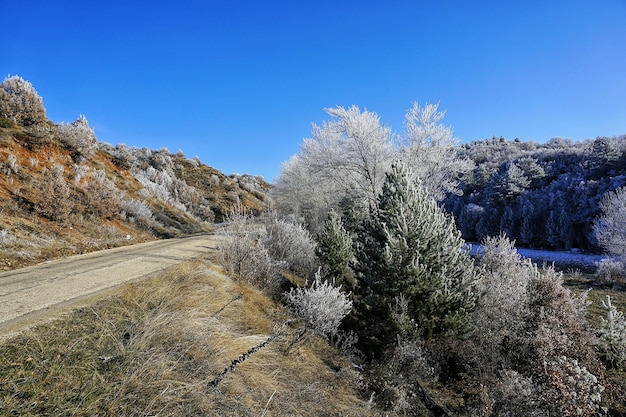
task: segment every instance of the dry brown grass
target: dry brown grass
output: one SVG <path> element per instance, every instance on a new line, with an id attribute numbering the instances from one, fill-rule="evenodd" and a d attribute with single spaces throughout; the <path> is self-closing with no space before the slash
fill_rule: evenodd
<path id="1" fill-rule="evenodd" d="M 251 356 L 223 379 L 215 390 L 207 385 L 239 355 L 268 338 L 277 325 L 286 320 L 286 312 L 262 292 L 231 280 L 215 265 L 205 260 L 197 260 L 182 264 L 144 282 L 126 286 L 116 294 L 87 307 L 79 309 L 56 321 L 32 329 L 0 344 L 0 415 L 91 415 L 230 416 L 365 416 L 376 415 L 357 394 L 357 375 L 351 371 L 349 362 L 321 340 L 294 350 L 287 357 L 284 352 L 288 337 L 279 338 Z"/>

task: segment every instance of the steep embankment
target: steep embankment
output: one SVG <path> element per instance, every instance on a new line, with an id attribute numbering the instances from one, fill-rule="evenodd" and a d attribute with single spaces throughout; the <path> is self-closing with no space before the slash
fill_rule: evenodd
<path id="1" fill-rule="evenodd" d="M 196 159 L 187 159 L 182 153 L 172 154 L 166 149 L 155 151 L 99 142 L 83 117 L 73 123 L 57 125 L 51 122 L 28 126 L 21 126 L 6 119 L 0 125 L 0 270 L 8 270 L 63 256 L 209 230 L 213 221 L 219 221 L 235 207 L 242 207 L 253 212 L 263 211 L 266 207 L 265 194 L 270 186 L 260 178 L 249 176 L 227 176 Z"/>

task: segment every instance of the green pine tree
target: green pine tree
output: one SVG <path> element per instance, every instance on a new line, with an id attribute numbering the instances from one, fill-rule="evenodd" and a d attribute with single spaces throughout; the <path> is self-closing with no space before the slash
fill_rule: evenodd
<path id="1" fill-rule="evenodd" d="M 316 252 L 322 264 L 322 277 L 326 280 L 334 280 L 336 284 L 352 289 L 353 285 L 353 274 L 350 265 L 353 258 L 352 239 L 349 233 L 344 229 L 340 215 L 331 209 L 324 224 L 323 229 L 319 237 Z"/>
<path id="2" fill-rule="evenodd" d="M 400 295 L 408 300 L 410 312 L 427 339 L 437 336 L 450 336 L 462 334 L 469 329 L 469 318 L 476 305 L 477 295 L 474 291 L 479 275 L 460 235 L 453 222 L 427 193 L 418 178 L 401 166 L 394 166 L 387 176 L 376 207 L 372 209 L 371 217 L 364 227 L 360 239 L 357 268 L 359 276 L 368 292 L 361 307 L 365 318 L 370 312 L 376 315 L 371 319 L 382 321 L 381 312 L 387 311 L 395 298 Z M 379 339 L 388 337 L 380 334 Z"/>

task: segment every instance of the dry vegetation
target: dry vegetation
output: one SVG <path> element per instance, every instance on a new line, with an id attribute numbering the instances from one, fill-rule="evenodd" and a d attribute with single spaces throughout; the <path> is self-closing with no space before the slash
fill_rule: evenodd
<path id="1" fill-rule="evenodd" d="M 0 251 L 0 270 L 9 270 L 53 258 L 150 240 L 209 230 L 213 221 L 222 221 L 224 215 L 235 207 L 244 207 L 253 212 L 260 212 L 266 208 L 265 195 L 269 185 L 257 177 L 228 177 L 195 159 L 186 159 L 182 153 L 170 154 L 167 150 L 153 151 L 94 142 L 87 158 L 77 157 L 75 148 L 67 145 L 62 135 L 70 125 L 64 125 L 64 130 L 49 122 L 43 125 L 26 127 L 5 123 L 0 129 Z M 164 185 L 138 181 L 143 171 L 158 166 Z"/>
<path id="2" fill-rule="evenodd" d="M 567 274 L 568 288 L 564 287 L 561 274 L 550 268 L 539 269 L 520 259 L 505 235 L 493 242 L 493 253 L 475 264 L 449 248 L 464 246 L 432 200 L 405 187 L 404 177 L 387 177 L 386 190 L 403 189 L 415 200 L 400 198 L 391 192 L 370 198 L 397 208 L 398 225 L 426 220 L 425 207 L 437 208 L 422 229 L 412 226 L 392 231 L 385 216 L 395 213 L 384 206 L 377 212 L 358 212 L 367 205 L 342 199 L 346 219 L 323 229 L 330 237 L 317 242 L 300 218 L 309 216 L 309 229 L 320 230 L 323 211 L 280 217 L 275 213 L 254 217 L 268 210 L 268 185 L 259 177 L 222 174 L 185 154 L 100 144 L 84 116 L 69 124 L 56 125 L 46 120 L 44 106 L 31 85 L 15 76 L 8 80 L 31 101 L 12 100 L 9 89 L 0 98 L 0 239 L 0 271 L 68 254 L 208 230 L 214 222 L 230 219 L 230 227 L 222 229 L 221 252 L 174 267 L 143 282 L 125 286 L 115 294 L 0 343 L 0 415 L 342 416 L 411 415 L 439 416 L 626 415 L 626 376 L 623 334 L 608 342 L 603 337 L 601 301 L 608 295 L 619 311 L 626 308 L 626 297 L 618 282 Z M 445 289 L 464 302 L 447 316 L 419 310 L 426 303 L 415 291 L 396 291 L 394 285 L 421 285 L 435 276 L 434 260 L 441 260 L 441 272 L 432 293 Z M 317 277 L 331 270 L 343 279 L 344 292 L 327 283 L 306 284 L 324 258 Z M 415 243 L 392 246 L 404 251 L 394 258 L 386 244 L 372 245 L 379 236 L 401 237 L 398 242 L 410 242 L 416 232 Z M 381 280 L 406 255 L 421 257 L 404 276 L 395 272 Z M 472 274 L 470 286 L 451 286 L 451 267 Z M 296 194 L 288 202 L 306 207 L 312 195 L 300 193 L 306 187 L 287 183 Z M 591 306 L 585 310 L 584 297 L 571 295 L 570 289 L 579 294 L 590 288 Z M 338 320 L 330 331 L 323 330 L 330 320 L 317 320 L 322 312 Z M 445 307 L 445 297 L 432 297 L 433 311 Z M 336 327 L 348 311 L 353 317 L 342 329 Z M 219 257 L 228 275 L 212 262 Z M 617 352 L 610 352 L 610 343 L 621 343 Z M 433 241 L 432 245 L 418 249 L 418 242 Z M 352 224 L 353 236 L 341 227 Z M 440 329 L 431 324 L 444 318 Z M 424 276 L 415 272 L 426 264 Z"/>
<path id="3" fill-rule="evenodd" d="M 205 260 L 197 260 L 170 269 L 158 276 L 142 283 L 126 286 L 118 293 L 91 306 L 79 309 L 54 322 L 34 328 L 0 345 L 0 415 L 60 415 L 90 416 L 99 415 L 252 416 L 362 416 L 374 415 L 367 402 L 357 397 L 359 375 L 351 369 L 351 364 L 320 339 L 285 354 L 285 347 L 289 340 L 289 331 L 252 355 L 224 378 L 215 389 L 208 385 L 232 360 L 269 337 L 288 317 L 286 311 L 257 289 L 232 281 L 213 264 Z"/>

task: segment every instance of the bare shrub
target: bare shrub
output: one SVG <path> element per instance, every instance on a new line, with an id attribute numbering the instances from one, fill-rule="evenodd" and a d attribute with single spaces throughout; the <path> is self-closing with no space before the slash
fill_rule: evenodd
<path id="1" fill-rule="evenodd" d="M 215 222 L 215 213 L 208 202 L 203 199 L 199 206 L 194 210 L 194 214 L 202 220 L 208 222 Z"/>
<path id="2" fill-rule="evenodd" d="M 43 105 L 43 101 L 34 88 L 31 83 L 18 76 L 8 76 L 0 85 L 0 117 L 11 120 L 24 126 L 30 126 L 47 122 L 46 112 Z"/>
<path id="3" fill-rule="evenodd" d="M 262 288 L 268 288 L 273 291 L 276 277 L 280 270 L 284 267 L 283 263 L 274 260 L 261 242 L 266 232 L 264 227 L 254 223 L 253 219 L 249 214 L 232 212 L 227 221 L 228 225 L 218 232 L 224 238 L 219 246 L 219 252 L 222 264 L 230 274 L 234 274 L 241 278 Z"/>
<path id="4" fill-rule="evenodd" d="M 599 283 L 613 285 L 611 284 L 626 285 L 626 263 L 620 259 L 612 257 L 608 257 L 596 263 L 597 270 L 596 271 L 596 278 Z"/>
<path id="5" fill-rule="evenodd" d="M 75 202 L 72 198 L 71 194 L 71 190 L 65 178 L 63 165 L 59 164 L 55 164 L 50 169 L 45 170 L 39 192 L 41 199 L 36 205 L 37 212 L 42 215 L 56 221 L 62 222 L 66 222 L 75 207 Z"/>
<path id="6" fill-rule="evenodd" d="M 108 179 L 104 171 L 97 170 L 90 173 L 89 177 L 83 187 L 85 203 L 95 217 L 112 218 L 118 215 L 121 207 L 120 191 L 117 187 L 114 182 Z"/>
<path id="7" fill-rule="evenodd" d="M 315 243 L 308 232 L 302 224 L 291 218 L 280 218 L 272 214 L 265 223 L 265 228 L 266 232 L 261 238 L 261 242 L 267 249 L 270 256 L 274 259 L 284 262 L 289 270 L 303 277 L 310 276 L 314 274 L 317 268 L 317 259 L 315 253 Z"/>
<path id="8" fill-rule="evenodd" d="M 548 415 L 579 416 L 597 416 L 599 411 L 604 388 L 598 381 L 597 377 L 588 371 L 585 366 L 579 364 L 577 360 L 562 356 L 549 362 L 545 367 L 545 375 L 549 383 L 544 385 L 541 395 L 541 401 L 549 411 Z"/>
<path id="9" fill-rule="evenodd" d="M 597 413 L 603 387 L 597 378 L 602 376 L 603 371 L 593 350 L 592 338 L 580 314 L 580 303 L 572 298 L 569 291 L 562 284 L 562 275 L 550 268 L 543 270 L 539 276 L 531 281 L 529 288 L 529 302 L 523 328 L 517 334 L 510 337 L 503 347 L 509 353 L 513 370 L 532 379 L 537 385 L 537 409 L 542 411 L 544 415 L 572 415 L 591 416 Z"/>
<path id="10" fill-rule="evenodd" d="M 543 416 L 543 414 L 537 413 L 537 405 L 536 392 L 537 388 L 532 379 L 511 370 L 506 370 L 503 374 L 496 388 L 492 394 L 491 414 L 486 415 L 506 416 L 508 417 Z"/>

